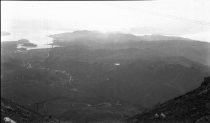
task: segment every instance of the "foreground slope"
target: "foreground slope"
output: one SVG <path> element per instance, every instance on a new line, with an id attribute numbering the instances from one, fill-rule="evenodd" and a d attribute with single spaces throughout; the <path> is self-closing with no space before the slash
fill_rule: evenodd
<path id="1" fill-rule="evenodd" d="M 176 121 L 179 122 L 193 122 L 200 123 L 200 122 L 204 123 L 210 122 L 210 92 L 209 94 L 210 88 L 210 77 L 206 77 L 200 87 L 189 92 L 183 95 L 170 100 L 157 106 L 153 109 L 144 113 L 140 114 L 137 115 L 129 119 L 129 121 L 146 122 L 156 122 L 154 121 L 161 122 L 165 121 L 168 122 Z"/>
<path id="2" fill-rule="evenodd" d="M 22 106 L 11 100 L 5 98 L 1 98 L 1 122 L 3 123 L 3 122 L 6 117 L 12 119 L 13 121 L 20 122 L 32 122 L 36 123 L 43 122 L 44 118 L 44 116 L 34 111 Z"/>

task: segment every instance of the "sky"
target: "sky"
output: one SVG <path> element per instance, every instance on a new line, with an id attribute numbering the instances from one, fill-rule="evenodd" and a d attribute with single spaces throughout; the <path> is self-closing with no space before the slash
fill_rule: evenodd
<path id="1" fill-rule="evenodd" d="M 210 0 L 155 0 L 151 1 L 1 1 L 1 31 L 9 32 L 19 38 L 21 37 L 32 35 L 38 39 L 39 34 L 50 34 L 62 32 L 70 32 L 76 30 L 97 30 L 103 32 L 109 32 L 113 31 L 125 33 L 130 33 L 139 35 L 150 34 L 159 34 L 180 36 L 203 41 L 210 42 Z"/>

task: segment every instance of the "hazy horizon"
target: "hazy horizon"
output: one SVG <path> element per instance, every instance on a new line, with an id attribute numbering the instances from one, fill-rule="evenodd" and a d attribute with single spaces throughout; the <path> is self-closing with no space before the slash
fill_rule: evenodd
<path id="1" fill-rule="evenodd" d="M 157 0 L 155 1 L 82 1 L 53 1 L 49 2 L 45 1 L 2 1 L 2 9 L 1 16 L 2 14 L 1 24 L 2 26 L 1 31 L 5 31 L 12 34 L 9 36 L 4 36 L 1 42 L 7 39 L 16 40 L 23 38 L 29 39 L 31 42 L 40 44 L 46 43 L 52 40 L 46 36 L 52 34 L 76 31 L 77 30 L 97 30 L 101 32 L 116 32 L 129 33 L 137 35 L 146 35 L 155 34 L 177 36 L 203 41 L 210 42 L 210 18 L 209 14 L 210 8 L 209 9 L 210 2 L 207 0 L 196 1 L 192 0 L 180 1 L 182 0 Z"/>

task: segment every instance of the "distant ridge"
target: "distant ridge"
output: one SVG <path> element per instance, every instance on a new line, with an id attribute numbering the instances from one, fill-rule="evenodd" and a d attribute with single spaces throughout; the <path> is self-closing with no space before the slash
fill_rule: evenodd
<path id="1" fill-rule="evenodd" d="M 96 31 L 80 30 L 82 31 L 76 31 L 72 32 L 62 33 L 51 35 L 49 36 L 54 39 L 53 40 L 53 44 L 65 47 L 74 46 L 72 47 L 79 46 L 84 48 L 95 49 L 124 49 L 135 48 L 139 50 L 142 50 L 141 53 L 147 51 L 147 49 L 150 54 L 152 52 L 155 53 L 157 57 L 157 55 L 164 56 L 179 56 L 184 57 L 196 62 L 206 65 L 210 66 L 210 52 L 209 47 L 210 49 L 210 43 L 199 41 L 181 37 L 174 36 L 156 35 L 158 34 L 152 35 L 148 35 L 140 36 L 131 34 L 121 33 L 117 32 L 103 33 Z"/>
<path id="2" fill-rule="evenodd" d="M 119 39 L 124 40 L 123 38 L 135 41 L 157 41 L 161 40 L 161 41 L 178 40 L 191 40 L 191 39 L 175 36 L 168 36 L 156 34 L 146 35 L 140 36 L 132 34 L 126 33 L 114 32 L 104 33 L 97 31 L 80 30 L 78 31 L 62 33 L 51 35 L 48 36 L 51 37 L 55 39 L 56 40 L 68 40 L 68 41 L 72 40 L 72 41 L 79 38 L 79 39 L 84 38 L 88 39 L 89 38 L 94 39 L 92 40 L 99 38 L 104 40 L 108 40 L 112 39 L 115 40 Z"/>

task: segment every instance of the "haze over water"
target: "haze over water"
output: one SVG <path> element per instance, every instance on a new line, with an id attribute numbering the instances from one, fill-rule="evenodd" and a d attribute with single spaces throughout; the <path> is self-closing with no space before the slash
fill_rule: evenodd
<path id="1" fill-rule="evenodd" d="M 30 42 L 38 44 L 47 44 L 52 43 L 52 39 L 47 36 L 49 35 L 59 33 L 70 32 L 78 30 L 97 30 L 103 32 L 110 32 L 115 31 L 124 33 L 128 33 L 140 35 L 149 34 L 155 34 L 179 36 L 202 41 L 210 42 L 210 20 L 209 11 L 210 1 L 206 0 L 195 1 L 193 0 L 187 0 L 184 2 L 181 0 L 159 0 L 155 1 L 123 1 L 119 2 L 113 1 L 104 1 L 96 2 L 86 1 L 82 2 L 76 1 L 53 1 L 49 2 L 29 1 L 2 1 L 2 20 L 1 24 L 2 26 L 1 31 L 9 32 L 12 35 L 2 36 L 1 41 L 9 41 L 23 39 L 28 39 Z"/>
<path id="2" fill-rule="evenodd" d="M 20 31 L 15 31 L 17 32 L 10 31 L 10 33 L 9 31 L 10 35 L 6 35 L 1 37 L 1 41 L 16 41 L 22 39 L 27 39 L 32 43 L 37 44 L 37 48 L 48 48 L 51 46 L 47 44 L 51 44 L 53 39 L 48 36 L 50 35 L 60 33 L 62 32 L 58 31 L 53 31 L 39 30 L 41 31 L 32 32 L 28 31 L 30 32 L 23 33 Z"/>

